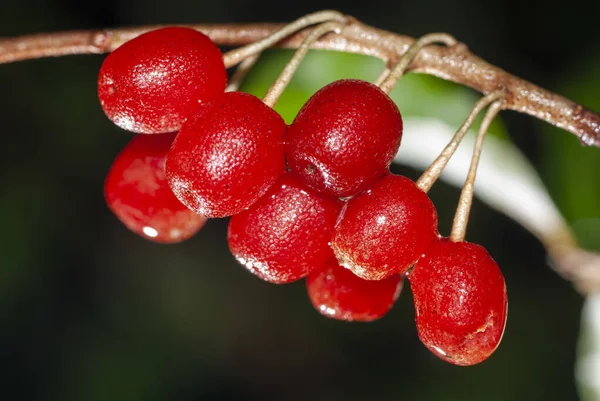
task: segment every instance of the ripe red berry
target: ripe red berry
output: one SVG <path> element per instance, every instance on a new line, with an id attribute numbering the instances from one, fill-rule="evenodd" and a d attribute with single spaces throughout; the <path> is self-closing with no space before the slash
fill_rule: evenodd
<path id="1" fill-rule="evenodd" d="M 125 43 L 107 56 L 101 68 L 98 81 L 98 92 L 101 105 L 106 114 L 115 124 L 124 129 L 139 133 L 164 133 L 177 131 L 190 113 L 201 104 L 224 92 L 227 76 L 220 50 L 207 36 L 195 30 L 181 27 L 170 27 L 147 32 Z"/>
<path id="2" fill-rule="evenodd" d="M 332 247 L 340 263 L 360 277 L 369 280 L 380 280 L 395 274 L 404 274 L 417 260 L 429 245 L 437 236 L 437 213 L 427 194 L 418 188 L 413 181 L 405 177 L 389 174 L 377 181 L 372 188 L 350 199 L 342 211 L 334 232 Z"/>
<path id="3" fill-rule="evenodd" d="M 348 270 L 338 264 L 337 260 L 331 258 L 327 263 L 307 276 L 307 288 L 310 300 L 315 308 L 322 314 L 328 317 L 340 320 L 369 322 L 380 318 L 389 311 L 397 299 L 402 289 L 402 276 L 394 275 L 383 280 L 371 281 L 361 279 Z"/>
<path id="4" fill-rule="evenodd" d="M 414 296 L 418 334 L 420 339 L 427 348 L 440 358 L 455 365 L 472 365 L 481 362 L 490 356 L 500 343 L 504 331 L 507 314 L 507 296 L 504 278 L 497 264 L 482 246 L 466 242 L 452 242 L 446 239 L 435 240 L 408 276 Z"/>
<path id="5" fill-rule="evenodd" d="M 255 203 L 285 171 L 284 137 L 286 126 L 281 116 L 253 95 L 239 92 L 228 92 L 195 111 L 186 122 L 175 140 L 167 158 L 166 169 L 169 185 L 178 199 L 192 210 L 207 217 L 227 217 L 238 213 Z"/>
<path id="6" fill-rule="evenodd" d="M 305 187 L 292 173 L 288 172 L 281 177 L 261 199 L 248 209 L 231 217 L 228 232 L 229 248 L 236 259 L 250 271 L 264 280 L 279 284 L 288 283 L 303 278 L 311 271 L 320 266 L 334 256 L 329 244 L 337 217 L 342 207 L 342 202 L 336 199 L 323 197 Z"/>
<path id="7" fill-rule="evenodd" d="M 364 81 L 347 79 L 338 81 L 326 86 L 313 95 L 300 111 L 290 127 L 286 143 L 286 151 L 290 169 L 295 172 L 307 186 L 321 193 L 338 197 L 348 197 L 368 188 L 380 177 L 385 174 L 400 145 L 402 134 L 402 120 L 397 107 L 389 97 L 376 86 Z"/>
<path id="8" fill-rule="evenodd" d="M 176 199 L 169 187 L 165 175 L 165 161 L 167 153 L 175 136 L 175 133 L 155 136 L 138 135 L 125 147 L 114 161 L 106 179 L 104 188 L 105 196 L 108 206 L 123 223 L 132 231 L 148 239 L 163 243 L 173 243 L 185 240 L 197 232 L 205 223 L 206 219 L 192 212 Z"/>

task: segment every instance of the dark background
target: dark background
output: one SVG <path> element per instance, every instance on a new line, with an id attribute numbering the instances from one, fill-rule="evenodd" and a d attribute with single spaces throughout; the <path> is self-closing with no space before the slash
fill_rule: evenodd
<path id="1" fill-rule="evenodd" d="M 578 397 L 573 373 L 582 297 L 550 270 L 542 245 L 516 223 L 476 201 L 468 238 L 487 247 L 505 272 L 511 304 L 508 323 L 502 345 L 491 359 L 473 368 L 450 367 L 430 354 L 417 340 L 410 292 L 407 285 L 396 307 L 381 321 L 370 324 L 349 324 L 325 319 L 312 309 L 301 282 L 286 286 L 267 285 L 249 274 L 227 254 L 226 220 L 211 221 L 196 237 L 180 245 L 164 246 L 148 242 L 126 231 L 103 204 L 103 179 L 115 155 L 131 137 L 106 120 L 96 98 L 96 78 L 103 56 L 79 56 L 0 65 L 0 338 L 0 400 L 8 400 L 367 400 L 572 400 Z M 262 3 L 239 0 L 150 2 L 138 0 L 90 2 L 62 0 L 0 0 L 0 37 L 38 32 L 149 24 L 290 21 L 305 13 L 333 7 L 380 28 L 415 36 L 445 30 L 469 45 L 473 52 L 511 72 L 600 110 L 593 88 L 600 88 L 599 29 L 600 3 L 569 2 L 558 8 L 541 1 L 474 2 L 470 1 L 307 1 Z M 570 222 L 598 218 L 597 173 L 574 174 L 580 160 L 600 160 L 567 134 L 515 113 L 502 113 L 510 134 L 535 164 Z M 459 190 L 440 184 L 433 197 L 441 216 L 451 216 Z M 581 236 L 588 247 L 597 247 L 595 240 Z M 590 191 L 572 190 L 574 182 Z M 414 177 L 417 173 L 408 169 L 398 170 Z"/>

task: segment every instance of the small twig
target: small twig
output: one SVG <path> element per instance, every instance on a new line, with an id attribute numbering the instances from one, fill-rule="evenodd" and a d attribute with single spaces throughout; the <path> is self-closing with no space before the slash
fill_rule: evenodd
<path id="1" fill-rule="evenodd" d="M 505 90 L 501 89 L 489 94 L 478 101 L 473 108 L 469 115 L 453 137 L 440 154 L 434 161 L 425 171 L 417 181 L 416 185 L 425 192 L 428 192 L 439 177 L 458 147 L 460 143 L 471 127 L 480 112 L 491 104 L 499 99 L 504 98 L 505 94 Z"/>
<path id="2" fill-rule="evenodd" d="M 377 86 L 380 86 L 387 77 L 391 71 L 389 67 L 385 66 L 373 83 Z"/>
<path id="3" fill-rule="evenodd" d="M 343 23 L 337 22 L 325 22 L 312 29 L 310 33 L 295 53 L 284 69 L 272 85 L 263 99 L 263 102 L 270 107 L 274 107 L 277 101 L 287 86 L 310 48 L 311 44 L 323 35 L 329 32 L 335 32 L 339 34 L 343 27 Z"/>
<path id="4" fill-rule="evenodd" d="M 237 91 L 250 70 L 252 69 L 260 57 L 260 53 L 249 56 L 240 63 L 231 77 L 227 86 L 225 90 L 226 92 Z"/>
<path id="5" fill-rule="evenodd" d="M 499 68 L 488 63 L 469 52 L 463 44 L 450 47 L 429 46 L 422 49 L 411 64 L 409 70 L 432 75 L 470 87 L 484 94 L 490 93 L 500 87 L 506 88 L 506 97 L 502 108 L 518 111 L 540 119 L 575 134 L 583 144 L 600 147 L 600 116 L 592 111 L 567 99 L 510 74 Z M 78 31 L 42 34 L 0 39 L 0 64 L 29 59 L 77 54 L 96 54 L 112 51 L 126 41 L 158 26 L 147 26 L 125 29 L 114 29 L 99 31 Z M 403 55 L 414 42 L 413 38 L 388 32 L 371 27 L 351 19 L 340 35 L 325 35 L 313 44 L 310 48 L 349 52 L 378 57 L 389 65 Z M 286 25 L 258 23 L 257 24 L 187 25 L 205 33 L 219 46 L 241 46 L 267 38 Z M 306 32 L 299 32 L 280 41 L 276 46 L 287 48 L 298 48 L 306 36 Z"/>
<path id="6" fill-rule="evenodd" d="M 501 99 L 493 103 L 489 108 L 485 115 L 481 124 L 477 135 L 471 162 L 465 183 L 461 192 L 458 205 L 454 219 L 451 233 L 449 237 L 451 241 L 456 242 L 464 241 L 474 193 L 474 186 L 477 170 L 485 136 L 492 122 L 501 109 L 503 100 Z"/>
<path id="7" fill-rule="evenodd" d="M 427 46 L 435 43 L 439 43 L 449 47 L 456 45 L 457 42 L 455 38 L 445 33 L 433 33 L 421 37 L 413 43 L 400 59 L 383 81 L 379 85 L 382 91 L 389 94 L 398 81 L 407 70 L 410 64 L 416 57 L 420 50 Z"/>
<path id="8" fill-rule="evenodd" d="M 227 68 L 234 66 L 247 57 L 261 52 L 273 46 L 277 43 L 295 33 L 300 31 L 309 26 L 330 21 L 346 22 L 347 18 L 342 14 L 336 11 L 326 10 L 306 15 L 283 27 L 270 35 L 266 38 L 233 50 L 224 54 L 224 63 Z"/>

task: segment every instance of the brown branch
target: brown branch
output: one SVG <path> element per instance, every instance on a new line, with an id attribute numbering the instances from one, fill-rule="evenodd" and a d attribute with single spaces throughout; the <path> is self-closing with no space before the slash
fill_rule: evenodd
<path id="1" fill-rule="evenodd" d="M 592 111 L 567 99 L 510 74 L 470 53 L 462 43 L 449 48 L 430 46 L 422 49 L 410 66 L 411 71 L 426 73 L 470 87 L 486 95 L 501 87 L 506 89 L 506 98 L 501 108 L 518 111 L 535 117 L 575 134 L 583 144 L 600 147 L 600 116 Z M 34 35 L 0 39 L 0 64 L 29 59 L 77 54 L 97 54 L 112 51 L 126 41 L 157 26 L 98 31 L 77 31 Z M 413 42 L 413 38 L 380 30 L 353 20 L 343 30 L 340 35 L 329 34 L 322 37 L 310 48 L 341 51 L 374 56 L 384 60 L 390 66 L 396 63 L 399 57 L 405 53 Z M 220 46 L 235 46 L 244 45 L 264 38 L 283 26 L 282 24 L 261 24 L 192 25 L 192 27 L 205 33 Z M 296 48 L 300 46 L 307 33 L 303 31 L 292 36 L 279 43 L 279 47 Z"/>

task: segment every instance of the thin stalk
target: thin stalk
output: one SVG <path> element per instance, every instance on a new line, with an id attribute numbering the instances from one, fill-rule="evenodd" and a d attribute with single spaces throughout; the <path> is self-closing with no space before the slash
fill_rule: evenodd
<path id="1" fill-rule="evenodd" d="M 421 37 L 413 43 L 386 77 L 382 81 L 379 86 L 384 92 L 389 94 L 398 81 L 406 71 L 421 49 L 432 44 L 443 44 L 449 47 L 456 45 L 457 42 L 455 38 L 448 34 L 444 33 L 432 33 Z"/>
<path id="2" fill-rule="evenodd" d="M 253 55 L 258 54 L 267 49 L 273 46 L 282 40 L 300 31 L 309 26 L 316 24 L 331 21 L 344 22 L 348 19 L 344 15 L 336 11 L 328 10 L 318 12 L 306 15 L 286 25 L 263 39 L 230 51 L 224 54 L 224 64 L 228 68 L 236 65 L 246 58 Z"/>
<path id="3" fill-rule="evenodd" d="M 314 28 L 299 47 L 274 83 L 272 85 L 263 99 L 263 102 L 268 106 L 273 107 L 289 83 L 311 46 L 318 38 L 327 33 L 332 32 L 340 33 L 344 25 L 343 23 L 337 22 L 326 22 Z"/>
<path id="4" fill-rule="evenodd" d="M 256 63 L 260 56 L 260 53 L 248 57 L 241 62 L 236 69 L 235 72 L 230 79 L 228 85 L 225 90 L 228 92 L 233 91 L 237 91 L 250 70 L 251 70 Z"/>
<path id="5" fill-rule="evenodd" d="M 484 140 L 486 134 L 493 120 L 502 108 L 502 100 L 498 100 L 490 106 L 485 115 L 482 122 L 477 135 L 472 158 L 467 177 L 460 196 L 458 206 L 456 211 L 450 236 L 449 237 L 451 241 L 456 242 L 464 241 L 474 193 L 474 185 Z"/>
<path id="6" fill-rule="evenodd" d="M 421 176 L 415 184 L 424 192 L 428 192 L 439 177 L 449 161 L 454 154 L 460 143 L 471 127 L 480 112 L 492 103 L 505 97 L 505 91 L 502 88 L 489 94 L 478 101 L 475 105 L 467 118 L 448 144 L 434 161 Z"/>

